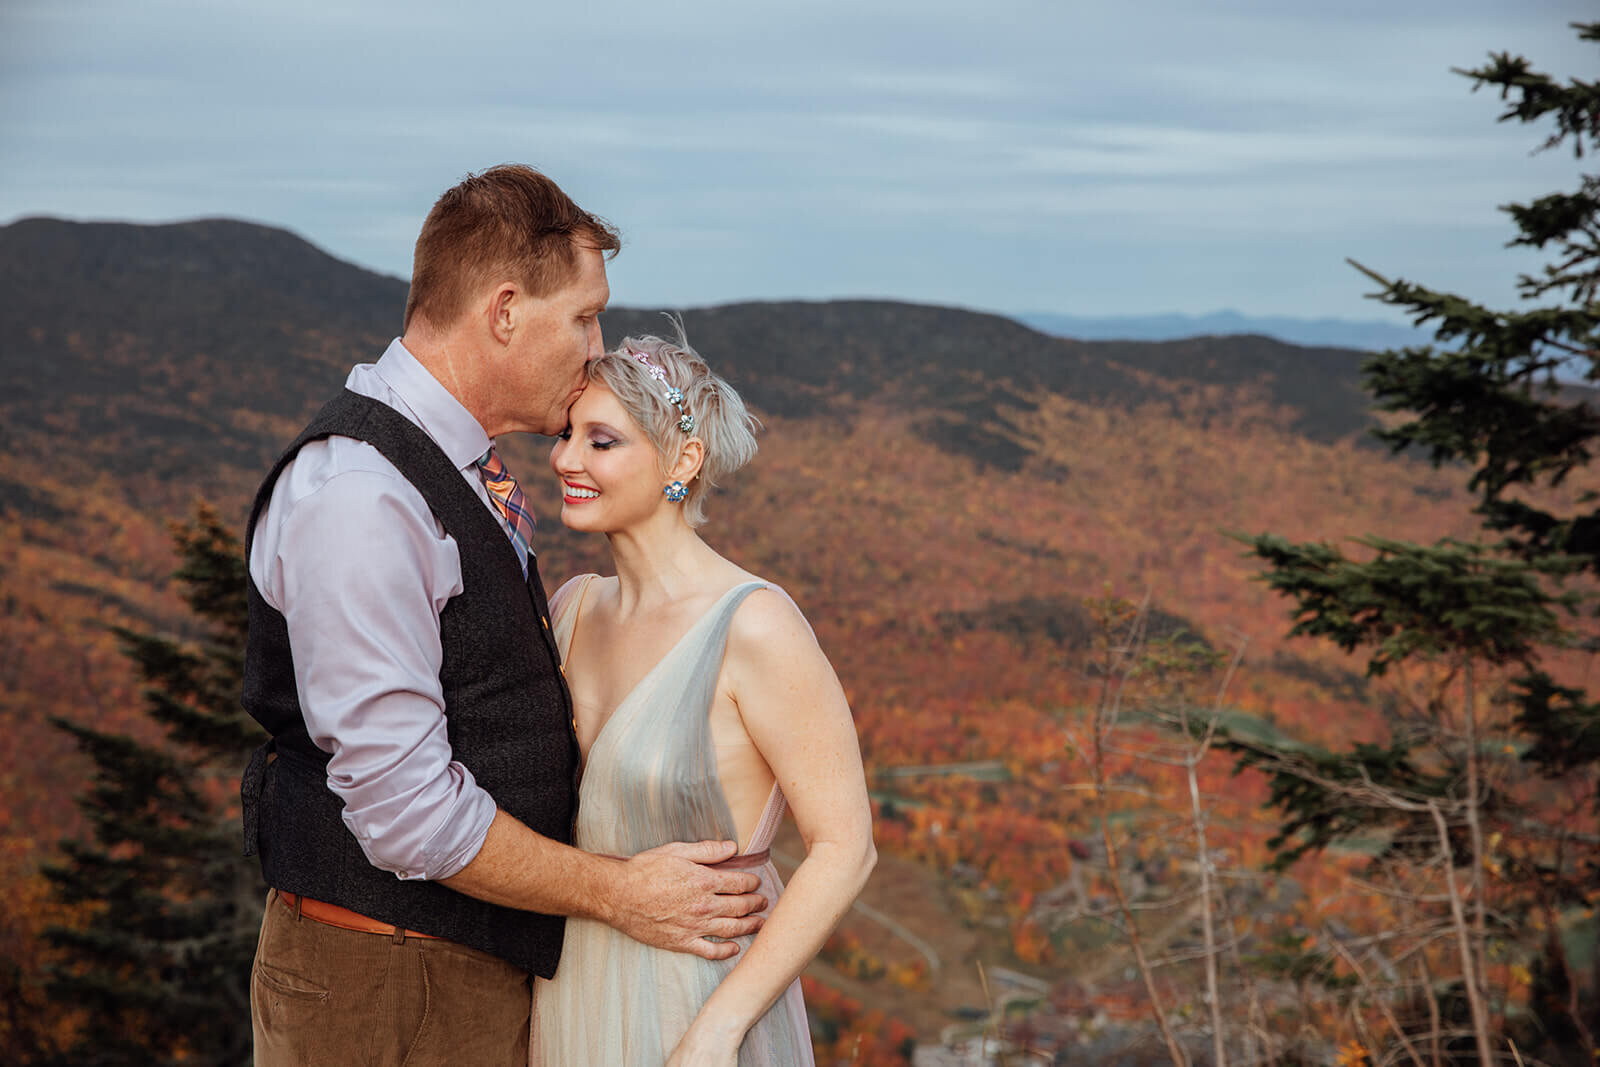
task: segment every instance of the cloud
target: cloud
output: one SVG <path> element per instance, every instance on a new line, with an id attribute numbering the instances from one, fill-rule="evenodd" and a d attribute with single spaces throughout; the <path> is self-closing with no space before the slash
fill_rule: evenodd
<path id="1" fill-rule="evenodd" d="M 1589 15 L 1584 2 L 1231 0 L 1204 5 L 1158 0 L 1132 8 L 1107 2 L 831 0 L 781 10 L 744 3 L 614 3 L 603 7 L 286 0 L 267 6 L 196 0 L 9 0 L 0 10 L 0 219 L 40 212 L 149 220 L 228 213 L 289 226 L 345 258 L 404 275 L 415 230 L 435 196 L 464 172 L 509 159 L 532 161 L 623 227 L 630 245 L 613 269 L 620 301 L 688 305 L 744 298 L 870 294 L 1010 309 L 1121 313 L 1237 307 L 1253 313 L 1377 316 L 1342 261 L 1352 252 L 1505 297 L 1512 271 L 1494 205 L 1572 184 L 1571 157 L 1529 157 L 1536 133 L 1493 123 L 1497 105 L 1448 71 L 1506 47 L 1561 72 L 1592 69 L 1594 48 L 1576 43 L 1565 23 Z"/>

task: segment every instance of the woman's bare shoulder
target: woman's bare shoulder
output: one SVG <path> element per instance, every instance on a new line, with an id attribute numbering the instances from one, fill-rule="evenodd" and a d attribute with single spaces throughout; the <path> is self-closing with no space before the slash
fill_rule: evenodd
<path id="1" fill-rule="evenodd" d="M 781 586 L 754 575 L 749 575 L 746 582 L 760 582 L 762 587 L 747 595 L 734 613 L 730 628 L 730 647 L 751 646 L 770 650 L 815 647 L 816 641 L 809 623 L 794 600 Z"/>

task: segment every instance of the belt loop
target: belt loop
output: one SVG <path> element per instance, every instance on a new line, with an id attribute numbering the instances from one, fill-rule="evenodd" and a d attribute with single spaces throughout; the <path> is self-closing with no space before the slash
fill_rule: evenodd
<path id="1" fill-rule="evenodd" d="M 396 945 L 404 945 L 406 941 L 406 932 L 404 928 L 397 925 L 393 929 L 392 943 Z"/>
<path id="2" fill-rule="evenodd" d="M 303 897 L 298 894 L 294 895 L 295 901 L 294 906 L 295 918 L 297 923 L 302 920 L 303 902 Z"/>

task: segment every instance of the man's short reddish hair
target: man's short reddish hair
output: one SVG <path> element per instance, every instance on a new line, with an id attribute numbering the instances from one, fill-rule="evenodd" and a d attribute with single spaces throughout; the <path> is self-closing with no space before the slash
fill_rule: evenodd
<path id="1" fill-rule="evenodd" d="M 620 249 L 620 236 L 607 221 L 578 207 L 551 179 L 527 165 L 504 164 L 467 177 L 439 197 L 424 223 L 415 246 L 413 271 L 404 322 L 406 328 L 419 315 L 435 326 L 447 326 L 462 316 L 474 289 L 507 277 L 520 283 L 534 296 L 546 296 L 564 284 L 575 270 L 577 247 L 588 246 L 612 256 Z"/>

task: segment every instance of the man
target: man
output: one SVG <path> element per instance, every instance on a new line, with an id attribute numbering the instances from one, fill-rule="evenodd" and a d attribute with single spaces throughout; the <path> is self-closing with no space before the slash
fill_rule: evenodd
<path id="1" fill-rule="evenodd" d="M 531 973 L 549 977 L 558 959 L 564 915 L 597 918 L 646 943 L 723 959 L 737 950 L 725 940 L 758 928 L 755 875 L 710 866 L 734 854 L 734 842 L 671 845 L 622 861 L 569 848 L 578 760 L 570 707 L 531 543 L 533 527 L 519 488 L 492 445 L 504 432 L 560 433 L 584 384 L 584 363 L 602 350 L 597 318 L 610 298 L 603 260 L 620 246 L 615 232 L 532 168 L 505 165 L 468 178 L 437 201 L 418 239 L 403 334 L 375 364 L 360 366 L 266 476 L 247 527 L 250 611 L 244 704 L 273 736 L 253 759 L 242 784 L 247 851 L 258 851 L 270 891 L 251 986 L 257 1064 L 414 1063 L 526 1064 Z"/>

